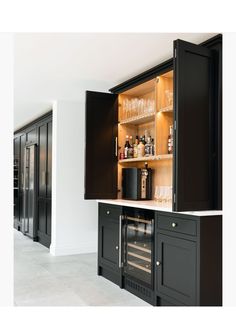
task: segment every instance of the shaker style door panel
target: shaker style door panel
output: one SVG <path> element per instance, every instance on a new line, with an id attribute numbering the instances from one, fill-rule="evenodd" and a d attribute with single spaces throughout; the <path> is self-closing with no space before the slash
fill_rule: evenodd
<path id="1" fill-rule="evenodd" d="M 46 170 L 47 162 L 47 124 L 45 124 L 39 127 L 39 197 L 46 197 L 46 174 L 47 168 Z"/>
<path id="2" fill-rule="evenodd" d="M 21 138 L 20 149 L 20 168 L 19 185 L 19 202 L 20 220 L 20 224 L 22 228 L 23 212 L 23 194 L 24 176 L 24 156 L 26 140 L 26 134 L 25 134 L 20 137 Z"/>
<path id="3" fill-rule="evenodd" d="M 48 144 L 47 151 L 47 198 L 51 198 L 51 191 L 52 173 L 52 122 L 49 122 L 48 125 L 48 133 L 47 140 Z"/>
<path id="4" fill-rule="evenodd" d="M 37 138 L 37 133 L 36 128 L 33 128 L 33 129 L 29 131 L 26 135 L 27 144 L 34 143 L 36 142 Z"/>
<path id="5" fill-rule="evenodd" d="M 214 153 L 213 140 L 214 136 L 213 119 L 214 86 L 213 81 L 213 58 L 211 50 L 204 47 L 192 44 L 181 40 L 174 41 L 174 83 L 175 107 L 174 118 L 176 122 L 174 158 L 174 193 L 176 193 L 176 201 L 174 207 L 174 211 L 203 210 L 209 210 L 213 209 L 213 173 Z"/>
<path id="6" fill-rule="evenodd" d="M 100 242 L 99 258 L 100 262 L 109 267 L 115 269 L 113 268 L 118 269 L 118 263 L 119 253 L 118 249 L 119 241 L 119 226 L 118 222 L 112 221 L 114 220 L 105 219 L 101 222 L 100 220 L 99 233 L 99 244 Z"/>
<path id="7" fill-rule="evenodd" d="M 51 199 L 47 199 L 46 204 L 46 234 L 49 236 L 51 236 Z"/>
<path id="8" fill-rule="evenodd" d="M 186 305 L 194 305 L 196 302 L 197 269 L 196 260 L 196 243 L 188 240 L 172 237 L 158 233 L 157 236 L 157 259 L 161 265 L 157 266 L 156 283 L 156 290 L 163 295 L 166 295 L 181 302 Z"/>
<path id="9" fill-rule="evenodd" d="M 84 195 L 85 199 L 94 199 L 117 198 L 117 156 L 118 152 L 117 143 L 117 138 L 118 110 L 117 95 L 113 94 L 86 91 L 86 124 L 85 171 L 85 193 Z"/>

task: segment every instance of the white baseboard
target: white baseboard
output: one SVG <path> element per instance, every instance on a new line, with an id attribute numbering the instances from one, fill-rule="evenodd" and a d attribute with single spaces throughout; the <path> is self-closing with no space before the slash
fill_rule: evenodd
<path id="1" fill-rule="evenodd" d="M 53 242 L 50 246 L 50 253 L 55 256 L 72 255 L 78 254 L 95 253 L 97 252 L 97 244 L 95 243 L 87 243 L 83 242 L 85 243 L 80 243 L 80 244 L 76 246 L 66 245 L 65 244 L 61 245 L 54 245 Z"/>

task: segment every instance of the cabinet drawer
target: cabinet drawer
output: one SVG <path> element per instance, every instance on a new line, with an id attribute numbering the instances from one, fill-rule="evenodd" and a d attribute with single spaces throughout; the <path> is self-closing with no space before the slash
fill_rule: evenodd
<path id="1" fill-rule="evenodd" d="M 197 232 L 197 228 L 196 221 L 192 220 L 184 219 L 180 218 L 161 215 L 158 215 L 157 222 L 157 227 L 158 229 L 162 229 L 170 231 L 178 232 L 194 236 L 196 236 Z"/>
<path id="2" fill-rule="evenodd" d="M 101 218 L 105 218 L 119 220 L 119 217 L 122 213 L 122 208 L 123 207 L 110 204 L 103 204 L 99 203 L 99 217 Z"/>

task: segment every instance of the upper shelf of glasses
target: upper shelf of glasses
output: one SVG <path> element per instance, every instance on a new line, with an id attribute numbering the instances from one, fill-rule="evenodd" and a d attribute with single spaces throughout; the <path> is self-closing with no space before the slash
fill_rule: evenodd
<path id="1" fill-rule="evenodd" d="M 131 124 L 136 125 L 152 121 L 154 121 L 155 117 L 155 112 L 148 112 L 150 113 L 141 114 L 143 115 L 134 116 L 130 118 L 120 120 L 119 124 L 120 123 L 122 125 L 127 124 Z"/>

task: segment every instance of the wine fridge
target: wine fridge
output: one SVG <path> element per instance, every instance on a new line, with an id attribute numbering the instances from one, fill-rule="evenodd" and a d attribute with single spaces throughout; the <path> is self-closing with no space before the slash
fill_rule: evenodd
<path id="1" fill-rule="evenodd" d="M 132 278 L 149 287 L 149 288 L 153 288 L 153 284 L 152 280 L 153 276 L 153 260 L 154 256 L 153 252 L 154 232 L 154 220 L 153 213 L 148 211 L 136 210 L 129 211 L 127 208 L 124 213 L 123 227 L 124 229 L 124 253 L 123 257 L 124 275 Z"/>

